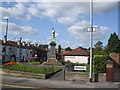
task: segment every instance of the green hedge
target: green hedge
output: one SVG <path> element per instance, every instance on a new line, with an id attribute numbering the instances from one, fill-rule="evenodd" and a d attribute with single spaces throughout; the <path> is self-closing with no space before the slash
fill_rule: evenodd
<path id="1" fill-rule="evenodd" d="M 106 61 L 108 60 L 108 56 L 106 55 L 94 55 L 93 60 L 93 65 L 94 63 L 93 68 L 94 72 L 99 73 L 105 73 L 106 71 Z"/>

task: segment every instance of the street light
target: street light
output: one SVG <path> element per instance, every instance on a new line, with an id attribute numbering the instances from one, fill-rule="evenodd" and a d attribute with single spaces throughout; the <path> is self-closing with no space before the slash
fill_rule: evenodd
<path id="1" fill-rule="evenodd" d="M 86 28 L 83 29 L 88 30 L 86 31 L 90 32 L 90 68 L 89 79 L 91 83 L 92 81 L 92 69 L 93 55 L 93 50 L 92 52 L 93 44 L 93 32 L 98 28 L 100 27 L 94 26 L 93 25 L 93 2 L 94 1 L 90 0 L 90 27 Z"/>
<path id="2" fill-rule="evenodd" d="M 7 39 L 8 27 L 8 17 L 3 17 L 4 20 L 7 20 L 6 31 L 6 35 L 4 36 L 5 40 L 5 53 L 4 62 L 6 59 L 6 49 Z"/>

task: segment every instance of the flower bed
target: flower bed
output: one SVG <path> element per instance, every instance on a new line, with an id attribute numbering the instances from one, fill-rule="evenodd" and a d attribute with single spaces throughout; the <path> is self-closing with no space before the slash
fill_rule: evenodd
<path id="1" fill-rule="evenodd" d="M 16 65 L 18 63 L 14 62 L 11 62 L 3 64 L 6 66 L 11 65 Z"/>

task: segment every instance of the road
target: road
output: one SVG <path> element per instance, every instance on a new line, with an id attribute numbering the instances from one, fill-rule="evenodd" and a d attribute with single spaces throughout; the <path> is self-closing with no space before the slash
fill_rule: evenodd
<path id="1" fill-rule="evenodd" d="M 1 86 L 6 87 L 19 88 L 23 88 L 38 89 L 39 87 L 39 90 L 41 89 L 45 89 L 43 90 L 47 89 L 49 90 L 49 88 L 55 88 L 51 90 L 54 90 L 56 88 L 118 88 L 118 83 L 99 83 L 101 82 L 96 83 L 92 82 L 94 83 L 85 82 L 77 81 L 66 81 L 60 80 L 62 81 L 58 80 L 53 79 L 55 80 L 49 79 L 45 80 L 41 79 L 31 79 L 25 78 L 15 77 L 7 76 L 3 76 L 2 78 L 2 82 Z"/>

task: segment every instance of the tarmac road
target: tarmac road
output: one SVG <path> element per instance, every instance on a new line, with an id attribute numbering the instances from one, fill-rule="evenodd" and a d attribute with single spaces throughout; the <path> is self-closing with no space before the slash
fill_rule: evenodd
<path id="1" fill-rule="evenodd" d="M 109 88 L 109 89 L 110 90 L 110 88 L 116 88 L 117 89 L 119 84 L 120 84 L 120 83 L 115 83 L 109 82 L 104 83 L 96 82 L 98 83 L 93 82 L 93 83 L 88 82 L 74 81 L 65 81 L 46 79 L 48 80 L 38 79 L 34 79 L 24 78 L 16 77 L 6 76 L 2 76 L 2 82 L 1 86 L 6 87 L 22 88 L 38 89 L 39 88 L 41 90 L 41 88 L 43 89 L 47 89 L 49 90 L 51 88 L 55 88 L 51 90 L 54 90 L 56 88 Z M 115 89 L 111 89 L 113 90 Z"/>

